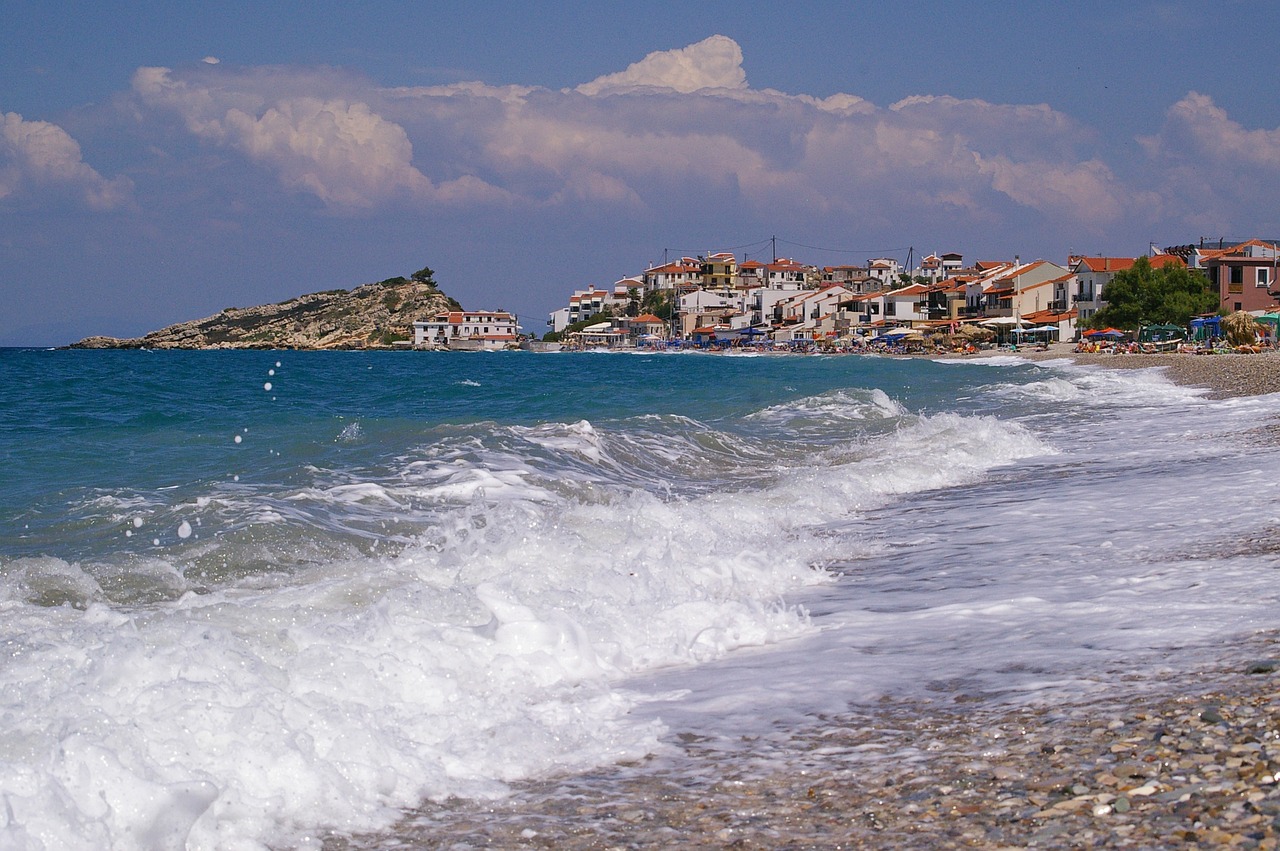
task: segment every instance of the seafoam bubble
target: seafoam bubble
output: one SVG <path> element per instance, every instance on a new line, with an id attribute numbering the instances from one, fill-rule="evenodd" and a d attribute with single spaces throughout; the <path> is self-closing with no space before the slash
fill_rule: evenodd
<path id="1" fill-rule="evenodd" d="M 183 520 L 178 527 L 177 532 L 179 538 L 184 540 L 190 537 L 192 533 L 192 527 L 188 521 Z"/>
<path id="2" fill-rule="evenodd" d="M 132 523 L 135 528 L 139 528 L 143 525 L 144 521 L 141 517 L 134 517 Z"/>
<path id="3" fill-rule="evenodd" d="M 271 390 L 273 386 L 271 382 L 265 382 L 263 388 L 266 392 Z"/>
<path id="4" fill-rule="evenodd" d="M 234 438 L 234 442 L 239 445 L 242 441 L 242 436 L 240 435 L 235 435 Z"/>

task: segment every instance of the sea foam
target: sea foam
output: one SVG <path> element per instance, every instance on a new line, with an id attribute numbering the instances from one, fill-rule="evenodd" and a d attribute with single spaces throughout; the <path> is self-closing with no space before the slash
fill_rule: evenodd
<path id="1" fill-rule="evenodd" d="M 101 591 L 102 568 L 56 561 L 5 566 L 0 636 L 9 650 L 0 747 L 5 841 L 68 848 L 147 848 L 183 838 L 194 849 L 306 843 L 308 831 L 323 824 L 347 830 L 378 828 L 423 798 L 499 795 L 511 780 L 639 757 L 660 749 L 664 724 L 635 716 L 637 695 L 624 685 L 640 672 L 703 664 L 744 647 L 768 645 L 813 632 L 810 616 L 787 595 L 831 580 L 832 534 L 864 512 L 907 494 L 978 480 L 991 467 L 1051 451 L 1021 426 L 986 417 L 911 414 L 881 392 L 811 398 L 761 411 L 752 433 L 704 424 L 672 432 L 663 419 L 644 418 L 606 428 L 590 424 L 497 427 L 422 446 L 375 479 L 316 469 L 314 482 L 273 492 L 230 483 L 176 508 L 206 532 L 179 561 L 151 558 L 171 584 L 159 597 L 115 604 Z M 387 555 L 358 543 L 377 522 L 398 526 L 401 545 Z M 782 448 L 783 431 L 803 420 L 815 444 L 807 452 Z M 849 537 L 840 548 L 843 559 L 858 554 L 859 541 Z M 875 427 L 848 433 L 841 424 L 861 421 Z"/>

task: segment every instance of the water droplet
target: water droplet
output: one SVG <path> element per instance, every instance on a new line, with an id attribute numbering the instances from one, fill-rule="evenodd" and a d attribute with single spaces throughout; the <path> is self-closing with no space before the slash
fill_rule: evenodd
<path id="1" fill-rule="evenodd" d="M 192 535 L 192 528 L 188 522 L 184 520 L 179 526 L 177 530 L 178 537 L 185 540 Z"/>
<path id="2" fill-rule="evenodd" d="M 264 383 L 264 390 L 269 392 L 272 388 L 272 384 L 271 382 L 268 382 Z"/>
<path id="3" fill-rule="evenodd" d="M 140 517 L 135 517 L 132 522 L 134 527 L 139 529 L 143 524 L 144 520 Z"/>
<path id="4" fill-rule="evenodd" d="M 238 444 L 242 442 L 242 438 L 241 435 L 235 435 L 234 440 L 235 443 Z"/>

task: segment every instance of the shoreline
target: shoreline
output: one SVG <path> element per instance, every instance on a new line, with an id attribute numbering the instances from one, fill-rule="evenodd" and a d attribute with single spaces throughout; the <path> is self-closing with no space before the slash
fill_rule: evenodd
<path id="1" fill-rule="evenodd" d="M 1280 391 L 1280 352 L 1269 351 L 1258 354 L 1229 354 L 1199 355 L 1180 353 L 1138 354 L 1076 353 L 1071 344 L 1059 343 L 1052 346 L 1048 351 L 982 352 L 976 355 L 958 356 L 965 359 L 997 356 L 1006 354 L 1034 362 L 1065 359 L 1078 364 L 1093 365 L 1111 369 L 1140 369 L 1162 367 L 1170 380 L 1180 385 L 1204 388 L 1209 391 L 1206 397 L 1216 399 L 1269 394 Z"/>
<path id="2" fill-rule="evenodd" d="M 1111 686 L 1101 698 L 1042 706 L 1007 705 L 958 694 L 918 700 L 887 700 L 749 744 L 730 754 L 675 736 L 681 754 L 597 769 L 589 774 L 514 784 L 512 797 L 491 803 L 455 800 L 423 805 L 386 834 L 327 838 L 326 849 L 402 847 L 476 847 L 586 849 L 671 847 L 768 849 L 853 848 L 1154 848 L 1177 844 L 1275 850 L 1280 823 L 1280 634 L 1262 632 L 1223 649 L 1224 661 L 1206 667 L 1177 669 L 1177 659 Z"/>
<path id="3" fill-rule="evenodd" d="M 948 692 L 932 698 L 886 700 L 782 730 L 766 740 L 736 743 L 731 753 L 672 729 L 667 741 L 678 752 L 574 775 L 513 784 L 511 797 L 491 802 L 455 800 L 424 804 L 383 834 L 329 837 L 324 848 L 467 847 L 586 849 L 671 847 L 768 849 L 853 848 L 1158 848 L 1170 845 L 1280 850 L 1280 632 L 1256 632 L 1218 646 L 1206 663 L 1172 649 L 1156 666 L 1118 676 L 1097 696 L 1037 707 Z M 1174 383 L 1206 388 L 1210 399 L 1280 392 L 1280 355 L 1078 354 L 1062 343 L 1054 350 L 1009 353 L 1029 361 L 1059 360 L 1122 369 L 1162 367 Z M 1002 352 L 985 352 L 965 359 L 999 356 Z"/>

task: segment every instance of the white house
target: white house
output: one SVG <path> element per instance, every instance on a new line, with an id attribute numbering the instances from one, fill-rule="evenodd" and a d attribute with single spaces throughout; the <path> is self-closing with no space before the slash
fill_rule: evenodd
<path id="1" fill-rule="evenodd" d="M 882 293 L 884 317 L 886 321 L 906 325 L 922 322 L 928 320 L 928 301 L 929 287 L 919 284 L 912 284 Z"/>
<path id="2" fill-rule="evenodd" d="M 888 285 L 898 281 L 902 270 L 898 260 L 891 258 L 876 258 L 869 262 L 869 274 L 880 281 L 882 285 Z"/>
<path id="3" fill-rule="evenodd" d="M 683 257 L 678 261 L 645 269 L 641 279 L 645 294 L 657 291 L 677 289 L 684 291 L 702 286 L 703 280 L 703 264 L 694 258 Z"/>
<path id="4" fill-rule="evenodd" d="M 730 322 L 730 318 L 743 313 L 740 300 L 736 298 L 727 298 L 722 295 L 699 289 L 680 296 L 679 305 L 680 334 L 684 337 L 690 336 L 695 328 Z M 739 324 L 746 324 L 745 318 Z"/>
<path id="5" fill-rule="evenodd" d="M 437 314 L 432 320 L 421 320 L 413 322 L 415 346 L 467 349 L 501 349 L 515 345 L 520 328 L 517 319 L 513 314 L 503 311 L 449 311 Z"/>

